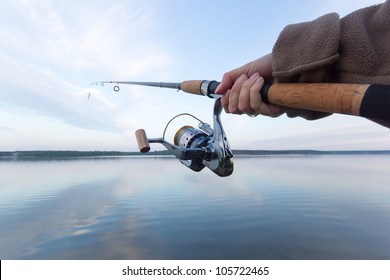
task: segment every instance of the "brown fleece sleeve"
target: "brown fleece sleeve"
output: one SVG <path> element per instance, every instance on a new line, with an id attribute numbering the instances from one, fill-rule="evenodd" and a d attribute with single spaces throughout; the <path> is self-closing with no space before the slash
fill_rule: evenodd
<path id="1" fill-rule="evenodd" d="M 323 16 L 313 21 L 290 25 L 284 28 L 273 48 L 273 72 L 276 82 L 322 82 L 390 84 L 390 0 L 384 3 L 358 10 L 341 19 L 334 13 Z M 300 116 L 310 120 L 317 119 L 330 114 L 304 110 L 287 108 L 286 113 L 290 117 Z M 382 124 L 390 128 L 390 124 Z"/>
<path id="2" fill-rule="evenodd" d="M 338 52 L 340 35 L 340 20 L 338 14 L 332 13 L 323 16 L 313 21 L 290 25 L 284 28 L 275 44 L 272 52 L 273 56 L 273 72 L 276 82 L 326 82 L 331 66 L 338 60 L 339 56 Z M 286 113 L 288 117 L 295 117 L 299 116 L 309 120 L 313 120 L 325 117 L 331 115 L 327 113 L 311 111 L 299 109 L 287 108 Z"/>
<path id="3" fill-rule="evenodd" d="M 273 65 L 273 74 L 277 82 L 322 82 L 327 79 L 328 69 L 332 64 L 336 62 L 339 56 L 338 53 L 340 33 L 340 24 L 339 15 L 332 13 L 323 16 L 313 21 L 290 25 L 284 28 L 274 46 L 273 51 L 274 64 Z M 312 72 L 314 70 L 317 72 Z"/>
<path id="4" fill-rule="evenodd" d="M 390 1 L 386 1 L 384 4 L 368 7 L 354 12 L 341 19 L 340 53 L 340 57 L 332 70 L 331 77 L 332 81 L 346 83 L 371 83 L 390 84 Z"/>

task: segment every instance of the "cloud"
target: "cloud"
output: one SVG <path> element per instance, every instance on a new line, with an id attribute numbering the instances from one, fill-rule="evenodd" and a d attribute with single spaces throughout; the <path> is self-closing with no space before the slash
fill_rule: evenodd
<path id="1" fill-rule="evenodd" d="M 3 18 L 0 27 L 0 36 L 5 39 L 0 42 L 0 62 L 3 66 L 0 70 L 0 81 L 1 85 L 0 99 L 4 102 L 20 108 L 21 112 L 25 108 L 43 116 L 52 117 L 77 127 L 101 130 L 123 130 L 123 119 L 128 117 L 129 106 L 120 105 L 111 93 L 96 87 L 89 87 L 89 84 L 97 79 L 136 77 L 152 71 L 161 70 L 172 61 L 172 57 L 154 37 L 158 29 L 157 5 L 151 2 L 143 3 L 124 1 L 99 1 L 92 3 L 88 1 L 71 1 L 60 3 L 48 0 L 28 1 L 20 0 L 18 1 L 3 1 L 1 5 L 13 15 Z M 137 98 L 128 93 L 126 99 Z"/>
<path id="2" fill-rule="evenodd" d="M 11 132 L 15 131 L 15 129 L 11 127 L 5 126 L 0 126 L 0 131 L 4 131 Z"/>

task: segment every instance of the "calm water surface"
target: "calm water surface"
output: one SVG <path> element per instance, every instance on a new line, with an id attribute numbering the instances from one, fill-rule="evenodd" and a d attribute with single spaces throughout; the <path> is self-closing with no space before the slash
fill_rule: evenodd
<path id="1" fill-rule="evenodd" d="M 222 179 L 206 169 L 198 174 L 186 168 L 173 158 L 139 158 L 87 159 L 56 161 L 0 161 L 0 259 L 390 259 L 390 156 L 345 155 L 333 156 L 307 156 L 235 158 L 235 170 L 232 176 Z"/>

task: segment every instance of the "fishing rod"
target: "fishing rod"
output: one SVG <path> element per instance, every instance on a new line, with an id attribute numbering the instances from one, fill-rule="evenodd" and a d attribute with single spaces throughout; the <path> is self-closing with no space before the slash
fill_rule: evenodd
<path id="1" fill-rule="evenodd" d="M 194 171 L 199 171 L 207 167 L 216 174 L 222 177 L 231 175 L 233 171 L 233 154 L 222 126 L 220 115 L 222 111 L 221 96 L 214 92 L 220 83 L 216 81 L 200 80 L 189 80 L 178 83 L 121 81 L 104 81 L 93 83 L 103 85 L 107 83 L 114 84 L 113 90 L 117 92 L 120 90 L 119 84 L 138 85 L 165 88 L 170 88 L 193 94 L 207 96 L 215 99 L 213 118 L 214 128 L 189 114 L 199 121 L 198 129 L 188 126 L 184 126 L 177 131 L 174 137 L 174 145 L 165 140 L 165 131 L 172 120 L 184 114 L 177 115 L 169 121 L 161 138 L 147 138 L 145 130 L 140 129 L 135 132 L 140 152 L 145 153 L 150 150 L 150 143 L 160 143 L 186 166 Z M 331 113 L 335 113 L 358 116 L 388 122 L 390 121 L 390 85 L 352 84 L 318 83 L 277 83 L 273 84 L 265 84 L 262 88 L 260 94 L 263 102 L 286 107 Z"/>
<path id="2" fill-rule="evenodd" d="M 358 116 L 386 121 L 390 121 L 390 85 L 364 84 L 319 83 L 277 83 L 273 84 L 264 84 L 260 92 L 261 97 L 263 102 L 286 107 L 330 113 L 335 113 Z M 95 82 L 102 85 L 109 83 L 115 84 L 114 91 L 120 91 L 119 84 L 123 84 L 138 85 L 174 89 L 188 93 L 207 96 L 211 98 L 217 98 L 220 96 L 214 93 L 219 84 L 217 81 L 199 80 L 187 80 L 179 83 L 153 82 L 113 81 L 109 81 Z"/>

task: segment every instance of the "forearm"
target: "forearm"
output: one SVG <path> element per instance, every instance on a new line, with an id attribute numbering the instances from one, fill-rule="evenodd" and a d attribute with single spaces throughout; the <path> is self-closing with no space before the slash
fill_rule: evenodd
<path id="1" fill-rule="evenodd" d="M 390 32 L 388 26 L 390 26 L 390 0 L 383 4 L 362 9 L 352 13 L 340 20 L 336 14 L 329 14 L 310 22 L 301 23 L 288 26 L 282 31 L 273 49 L 273 74 L 278 82 L 322 82 L 390 84 Z M 322 117 L 321 113 L 303 110 L 289 110 L 285 111 L 289 117 L 301 116 L 307 119 L 316 119 Z M 389 126 L 389 124 L 381 122 L 382 125 Z"/>
<path id="2" fill-rule="evenodd" d="M 338 51 L 339 47 L 340 29 L 340 21 L 337 14 L 332 13 L 321 17 L 313 21 L 290 25 L 284 28 L 273 48 L 273 74 L 277 82 L 322 82 L 326 81 L 329 68 L 336 62 L 339 57 Z"/>
<path id="3" fill-rule="evenodd" d="M 340 20 L 337 14 L 328 14 L 313 21 L 290 25 L 283 30 L 273 48 L 273 74 L 277 82 L 328 82 L 351 83 L 371 83 L 390 84 L 390 0 L 384 3 L 358 10 L 346 16 Z"/>
<path id="4" fill-rule="evenodd" d="M 381 5 L 377 5 L 362 9 L 354 12 L 341 19 L 341 27 L 339 49 L 340 57 L 332 69 L 330 80 L 334 82 L 347 83 L 390 84 L 390 0 Z"/>

